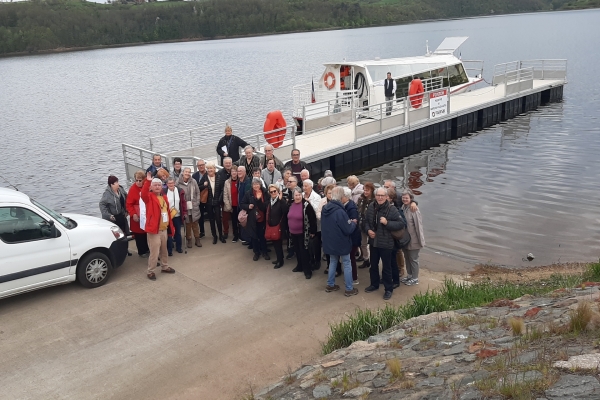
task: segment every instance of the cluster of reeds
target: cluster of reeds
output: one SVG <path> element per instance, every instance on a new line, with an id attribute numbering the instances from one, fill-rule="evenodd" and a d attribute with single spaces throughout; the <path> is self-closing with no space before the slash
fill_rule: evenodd
<path id="1" fill-rule="evenodd" d="M 349 346 L 354 341 L 365 340 L 369 337 L 380 333 L 408 319 L 429 313 L 463 309 L 485 305 L 497 299 L 515 299 L 526 294 L 537 295 L 545 294 L 561 288 L 570 288 L 578 286 L 587 281 L 600 281 L 600 262 L 589 265 L 587 270 L 582 274 L 576 275 L 572 274 L 566 275 L 556 274 L 545 280 L 524 283 L 506 282 L 486 282 L 470 284 L 457 282 L 451 279 L 446 279 L 440 289 L 431 290 L 415 295 L 409 303 L 396 307 L 386 304 L 385 308 L 373 310 L 367 309 L 357 309 L 353 314 L 347 315 L 345 319 L 337 323 L 330 324 L 330 333 L 327 339 L 322 345 L 323 354 L 328 354 L 337 349 Z"/>

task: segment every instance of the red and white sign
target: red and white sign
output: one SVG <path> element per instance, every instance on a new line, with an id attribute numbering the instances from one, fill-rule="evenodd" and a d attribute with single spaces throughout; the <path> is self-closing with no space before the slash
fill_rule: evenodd
<path id="1" fill-rule="evenodd" d="M 448 90 L 446 89 L 436 91 L 429 93 L 430 117 L 432 119 L 446 116 L 448 113 Z"/>

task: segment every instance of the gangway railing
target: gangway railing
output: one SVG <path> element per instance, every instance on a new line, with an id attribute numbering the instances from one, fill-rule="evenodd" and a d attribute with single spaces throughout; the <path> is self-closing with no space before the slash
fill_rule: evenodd
<path id="1" fill-rule="evenodd" d="M 171 133 L 152 136 L 150 138 L 150 151 L 160 151 L 167 153 L 180 150 L 183 148 L 190 148 L 213 143 L 216 137 L 220 137 L 224 134 L 224 130 L 228 123 L 227 121 L 191 128 Z M 247 126 L 236 123 L 232 128 L 235 134 L 241 128 L 249 128 Z"/>
<path id="2" fill-rule="evenodd" d="M 484 61 L 482 60 L 462 60 L 463 66 L 468 76 L 473 76 L 477 78 L 479 77 L 479 78 L 483 76 L 484 65 Z"/>
<path id="3" fill-rule="evenodd" d="M 520 62 L 520 68 L 526 68 L 530 67 L 534 69 L 533 75 L 534 79 L 543 80 L 565 80 L 567 73 L 567 59 L 540 59 L 538 60 L 525 60 Z"/>

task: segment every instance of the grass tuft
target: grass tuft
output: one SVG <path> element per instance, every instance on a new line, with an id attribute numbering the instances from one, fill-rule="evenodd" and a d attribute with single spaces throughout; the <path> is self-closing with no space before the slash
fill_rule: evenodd
<path id="1" fill-rule="evenodd" d="M 395 381 L 400 379 L 403 378 L 402 367 L 401 361 L 397 358 L 393 358 L 386 361 L 386 364 L 391 374 L 390 381 Z"/>
<path id="2" fill-rule="evenodd" d="M 576 309 L 571 311 L 570 316 L 569 327 L 569 331 L 574 333 L 578 333 L 585 330 L 592 318 L 593 314 L 591 307 L 589 302 L 584 301 L 579 303 Z"/>
<path id="3" fill-rule="evenodd" d="M 510 326 L 514 336 L 521 336 L 523 333 L 525 329 L 525 325 L 523 319 L 519 318 L 512 318 L 512 317 L 508 319 L 508 322 Z"/>

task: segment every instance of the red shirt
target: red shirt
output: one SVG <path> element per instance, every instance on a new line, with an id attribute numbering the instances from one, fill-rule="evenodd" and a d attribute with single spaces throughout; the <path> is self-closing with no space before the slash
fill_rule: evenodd
<path id="1" fill-rule="evenodd" d="M 237 207 L 238 205 L 238 195 L 237 184 L 237 180 L 231 180 L 231 192 L 232 206 Z"/>

